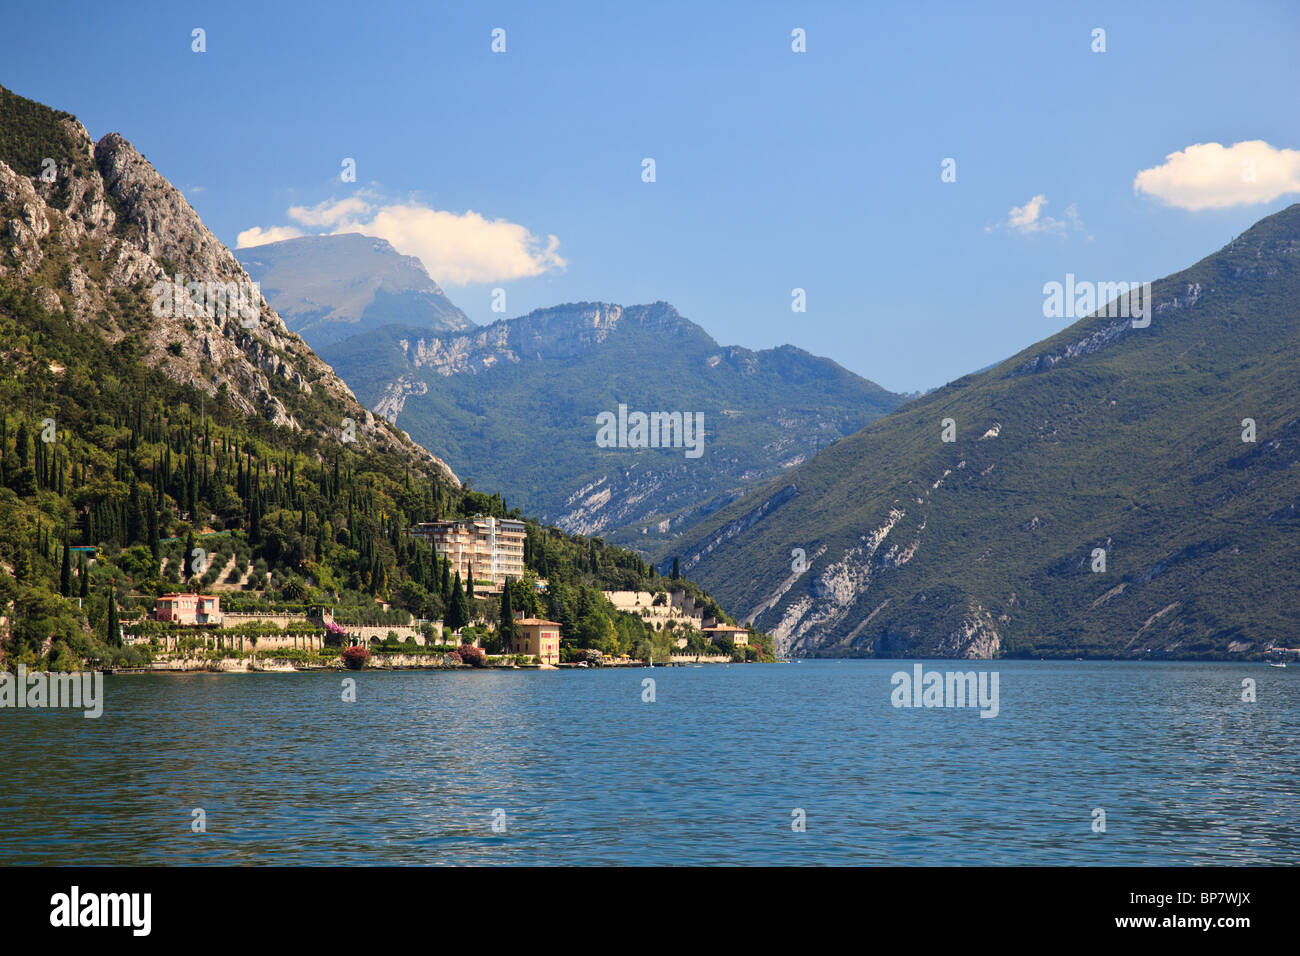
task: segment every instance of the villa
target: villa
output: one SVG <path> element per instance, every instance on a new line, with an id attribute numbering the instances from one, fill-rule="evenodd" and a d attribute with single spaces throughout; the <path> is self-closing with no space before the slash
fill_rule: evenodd
<path id="1" fill-rule="evenodd" d="M 538 618 L 517 618 L 515 622 L 518 637 L 510 641 L 506 648 L 506 652 L 512 654 L 523 654 L 536 657 L 544 664 L 557 665 L 560 659 L 560 643 L 561 625 L 555 622 Z"/>
<path id="2" fill-rule="evenodd" d="M 702 628 L 702 632 L 714 643 L 719 643 L 725 639 L 730 638 L 733 646 L 738 647 L 748 646 L 748 632 L 743 628 L 734 627 L 723 625 Z"/>
<path id="3" fill-rule="evenodd" d="M 186 593 L 173 593 L 161 596 L 157 599 L 154 615 L 155 619 L 189 625 L 221 625 L 223 620 L 219 597 Z"/>

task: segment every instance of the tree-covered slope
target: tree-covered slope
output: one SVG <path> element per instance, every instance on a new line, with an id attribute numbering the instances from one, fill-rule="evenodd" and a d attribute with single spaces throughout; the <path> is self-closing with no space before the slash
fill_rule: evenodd
<path id="1" fill-rule="evenodd" d="M 1293 555 L 1300 510 L 1300 204 L 1265 219 L 1216 254 L 1153 285 L 1154 315 L 1148 328 L 1096 313 L 988 371 L 960 379 L 886 416 L 719 512 L 679 551 L 683 567 L 796 653 L 844 655 L 1240 656 L 1264 653 L 1270 645 L 1295 646 L 1300 564 Z M 941 441 L 942 421 L 954 419 L 956 442 Z M 1255 421 L 1256 441 L 1243 442 L 1244 418 Z M 803 550 L 808 570 L 797 574 L 797 549 Z"/>
<path id="2" fill-rule="evenodd" d="M 721 345 L 665 303 L 625 308 L 600 302 L 549 308 L 458 335 L 430 336 L 421 330 L 395 326 L 323 348 L 322 353 L 371 408 L 394 421 L 437 454 L 456 462 L 463 476 L 478 486 L 504 489 L 524 509 L 573 532 L 600 534 L 615 542 L 651 552 L 755 483 L 781 472 L 895 407 L 904 399 L 830 362 L 789 346 L 758 352 Z M 682 448 L 606 448 L 597 446 L 597 415 L 617 412 L 621 403 L 630 411 L 703 413 L 705 434 L 702 456 L 688 459 Z"/>
<path id="3" fill-rule="evenodd" d="M 444 463 L 356 403 L 350 389 L 261 301 L 250 318 L 199 309 L 159 310 L 154 285 L 177 275 L 206 284 L 247 281 L 232 254 L 211 235 L 177 191 L 116 133 L 94 143 L 74 118 L 0 90 L 0 483 L 0 668 L 19 663 L 72 669 L 88 661 L 137 661 L 140 649 L 120 646 L 111 620 L 140 618 L 160 592 L 223 587 L 263 606 L 350 605 L 355 616 L 385 604 L 459 627 L 469 615 L 494 621 L 496 597 L 470 600 L 425 543 L 403 533 L 414 522 L 474 515 L 521 516 L 498 495 L 467 490 Z M 565 625 L 565 645 L 664 655 L 667 638 L 612 610 L 601 589 L 667 587 L 637 554 L 529 521 L 525 581 L 515 582 L 515 608 L 551 616 Z M 723 613 L 691 582 L 679 582 L 707 607 Z M 539 574 L 551 582 L 545 595 L 531 585 Z"/>

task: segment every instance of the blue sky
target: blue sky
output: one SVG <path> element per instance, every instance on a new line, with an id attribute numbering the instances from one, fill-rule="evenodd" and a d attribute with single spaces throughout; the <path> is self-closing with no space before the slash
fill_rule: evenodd
<path id="1" fill-rule="evenodd" d="M 187 196 L 217 236 L 231 246 L 251 230 L 323 231 L 351 222 L 400 239 L 476 322 L 492 321 L 492 288 L 506 288 L 508 316 L 567 301 L 670 302 L 723 343 L 763 348 L 790 342 L 898 391 L 933 387 L 1010 355 L 1071 321 L 1042 317 L 1043 285 L 1068 273 L 1100 281 L 1147 281 L 1192 264 L 1264 216 L 1300 200 L 1299 4 L 1276 2 L 1153 4 L 919 4 L 558 4 L 555 11 L 524 4 L 398 4 L 319 1 L 295 10 L 272 4 L 7 5 L 0 15 L 0 85 L 77 115 L 95 138 L 118 130 Z M 1260 164 L 1251 186 L 1218 181 L 1245 156 Z M 1260 142 L 1223 155 L 1191 146 Z M 339 181 L 343 158 L 356 159 L 357 183 Z M 806 289 L 807 312 L 791 312 L 791 289 Z M 492 29 L 505 29 L 506 53 L 491 52 Z M 1135 192 L 1134 177 L 1149 169 L 1154 191 Z M 943 159 L 956 160 L 956 182 L 941 182 Z M 1092 52 L 1094 27 L 1106 30 L 1106 53 Z M 195 27 L 206 30 L 206 53 L 191 51 Z M 795 27 L 806 31 L 806 53 L 790 49 Z M 641 181 L 645 157 L 655 159 L 656 182 Z"/>

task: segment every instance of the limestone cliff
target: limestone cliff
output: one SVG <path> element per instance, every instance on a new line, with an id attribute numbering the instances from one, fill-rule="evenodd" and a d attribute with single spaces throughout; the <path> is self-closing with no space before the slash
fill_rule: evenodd
<path id="1" fill-rule="evenodd" d="M 398 429 L 360 405 L 349 388 L 264 301 L 235 257 L 204 225 L 182 194 L 121 136 L 112 132 L 95 143 L 78 121 L 2 92 L 45 122 L 44 138 L 34 145 L 8 143 L 0 159 L 0 276 L 26 286 L 43 306 L 115 344 L 128 338 L 140 359 L 174 379 L 280 427 L 340 438 L 350 418 L 358 445 L 408 455 L 417 471 L 440 474 L 459 484 L 452 470 Z M 246 292 L 245 310 L 226 309 L 224 298 L 214 307 L 214 289 Z"/>

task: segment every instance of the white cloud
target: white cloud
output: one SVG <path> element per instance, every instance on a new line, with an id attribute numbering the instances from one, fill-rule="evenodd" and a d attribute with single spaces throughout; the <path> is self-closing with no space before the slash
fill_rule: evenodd
<path id="1" fill-rule="evenodd" d="M 566 261 L 558 253 L 559 239 L 552 234 L 543 239 L 530 233 L 524 226 L 501 219 L 489 219 L 471 210 L 461 213 L 433 209 L 413 202 L 383 204 L 373 197 L 354 196 L 340 201 L 329 200 L 311 207 L 295 206 L 288 209 L 288 217 L 303 226 L 330 234 L 359 233 L 387 240 L 399 253 L 418 257 L 432 277 L 444 285 L 463 285 L 504 281 L 535 276 L 566 267 Z M 255 227 L 238 234 L 238 246 L 245 247 L 307 234 L 293 225 L 263 228 Z"/>
<path id="2" fill-rule="evenodd" d="M 1064 210 L 1065 220 L 1057 219 L 1043 213 L 1043 208 L 1049 203 L 1044 194 L 1037 194 L 1029 199 L 1023 206 L 1012 206 L 1005 221 L 986 227 L 985 232 L 991 232 L 1002 227 L 1026 236 L 1049 234 L 1054 235 L 1065 235 L 1069 229 L 1087 232 L 1074 203 Z M 1094 237 L 1087 235 L 1089 241 Z"/>
<path id="3" fill-rule="evenodd" d="M 1133 183 L 1135 192 L 1144 193 L 1172 206 L 1194 211 L 1268 202 L 1287 193 L 1300 192 L 1300 150 L 1278 149 L 1261 140 L 1239 142 L 1227 148 L 1216 142 L 1197 144 L 1167 155 L 1164 163 L 1138 172 Z"/>
<path id="4" fill-rule="evenodd" d="M 255 227 L 239 232 L 236 239 L 236 248 L 247 248 L 298 237 L 304 235 L 303 231 L 291 226 L 276 226 L 265 229 Z"/>
<path id="5" fill-rule="evenodd" d="M 319 227 L 329 227 L 356 215 L 364 215 L 372 208 L 366 200 L 358 196 L 336 201 L 325 201 L 313 207 L 293 206 L 287 211 L 290 218 L 306 226 Z"/>

